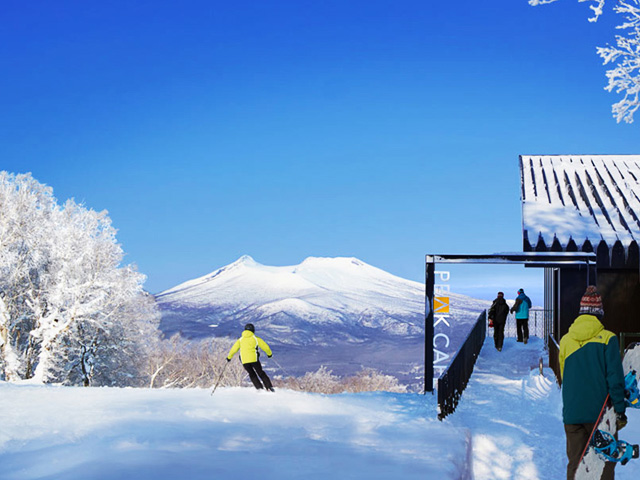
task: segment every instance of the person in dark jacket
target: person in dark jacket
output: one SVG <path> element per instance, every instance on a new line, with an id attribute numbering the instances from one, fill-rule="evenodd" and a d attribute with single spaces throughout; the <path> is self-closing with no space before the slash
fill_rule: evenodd
<path id="1" fill-rule="evenodd" d="M 562 382 L 563 420 L 566 436 L 566 447 L 568 460 L 567 479 L 573 480 L 582 455 L 607 396 L 610 395 L 617 417 L 618 429 L 626 425 L 624 387 L 624 376 L 618 340 L 615 334 L 605 329 L 601 321 L 604 315 L 601 298 L 594 286 L 589 286 L 581 300 L 579 314 L 560 341 L 559 359 Z M 615 463 L 607 462 L 601 479 L 613 479 Z"/>
<path id="2" fill-rule="evenodd" d="M 255 326 L 248 322 L 240 338 L 233 345 L 227 357 L 227 361 L 231 361 L 236 352 L 240 351 L 240 359 L 252 382 L 256 389 L 261 389 L 265 388 L 270 391 L 275 391 L 269 377 L 264 371 L 259 360 L 259 353 L 258 348 L 262 349 L 270 359 L 272 355 L 272 351 L 266 342 L 255 335 Z"/>
<path id="3" fill-rule="evenodd" d="M 509 307 L 504 298 L 504 292 L 498 292 L 497 297 L 493 302 L 488 312 L 488 317 L 494 328 L 494 335 L 493 335 L 495 347 L 498 351 L 502 350 L 504 339 L 504 329 L 509 311 Z"/>
<path id="4" fill-rule="evenodd" d="M 532 305 L 531 301 L 522 288 L 517 291 L 518 295 L 515 301 L 514 305 L 511 309 L 511 313 L 515 313 L 517 332 L 517 342 L 524 342 L 525 344 L 528 342 L 529 334 L 528 322 L 529 316 L 529 310 Z"/>

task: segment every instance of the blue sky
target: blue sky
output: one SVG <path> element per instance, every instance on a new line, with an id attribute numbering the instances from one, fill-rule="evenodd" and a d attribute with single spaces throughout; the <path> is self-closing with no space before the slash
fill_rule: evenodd
<path id="1" fill-rule="evenodd" d="M 352 0 L 304 1 L 128 1 L 97 2 L 63 1 L 8 1 L 3 4 L 0 50 L 3 73 L 0 77 L 0 170 L 30 172 L 62 201 L 71 197 L 96 210 L 108 209 L 129 262 L 148 276 L 146 287 L 155 293 L 229 263 L 246 253 L 266 265 L 294 265 L 308 256 L 352 256 L 403 277 L 423 282 L 425 253 L 486 253 L 522 250 L 518 155 L 540 153 L 638 153 L 638 125 L 616 124 L 609 111 L 617 96 L 605 91 L 605 70 L 595 52 L 596 46 L 613 42 L 615 14 L 609 10 L 597 24 L 588 23 L 588 6 L 571 0 L 534 8 L 524 0 L 497 0 L 448 2 Z M 485 267 L 464 267 L 459 286 L 487 285 Z M 520 268 L 489 275 L 507 291 L 528 274 Z"/>

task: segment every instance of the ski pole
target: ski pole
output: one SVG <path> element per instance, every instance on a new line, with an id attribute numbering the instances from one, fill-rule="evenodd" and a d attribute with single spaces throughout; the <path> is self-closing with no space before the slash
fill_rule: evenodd
<path id="1" fill-rule="evenodd" d="M 275 359 L 272 358 L 270 359 L 274 361 L 276 365 L 282 372 L 285 376 L 289 377 L 298 390 L 303 390 L 301 389 L 299 380 L 284 369 Z"/>
<path id="2" fill-rule="evenodd" d="M 291 376 L 273 357 L 271 359 L 282 372 L 286 375 L 290 377 L 292 377 Z"/>
<path id="3" fill-rule="evenodd" d="M 213 395 L 219 384 L 224 374 L 229 361 L 226 361 L 224 365 L 221 373 L 211 393 L 211 395 Z"/>

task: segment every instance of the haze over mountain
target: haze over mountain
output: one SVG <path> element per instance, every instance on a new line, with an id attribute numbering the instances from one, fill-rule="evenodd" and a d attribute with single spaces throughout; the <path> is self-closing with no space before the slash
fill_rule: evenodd
<path id="1" fill-rule="evenodd" d="M 253 323 L 259 336 L 267 340 L 274 350 L 274 355 L 290 374 L 301 374 L 325 365 L 340 374 L 351 373 L 363 366 L 375 368 L 400 377 L 418 376 L 424 360 L 424 284 L 398 277 L 354 258 L 327 258 L 309 257 L 298 265 L 277 267 L 261 265 L 248 256 L 244 256 L 235 262 L 202 277 L 185 282 L 156 295 L 162 314 L 161 330 L 169 336 L 179 332 L 185 337 L 194 339 L 213 336 L 237 337 L 246 323 Z M 458 347 L 482 309 L 490 303 L 451 293 L 451 310 L 448 352 Z"/>

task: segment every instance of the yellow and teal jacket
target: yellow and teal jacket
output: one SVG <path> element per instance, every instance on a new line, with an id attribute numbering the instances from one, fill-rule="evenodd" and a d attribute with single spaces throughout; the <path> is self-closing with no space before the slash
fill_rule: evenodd
<path id="1" fill-rule="evenodd" d="M 610 395 L 616 412 L 625 412 L 624 391 L 624 377 L 618 340 L 615 334 L 606 330 L 598 318 L 592 315 L 579 315 L 560 341 L 559 361 L 562 380 L 563 418 L 564 424 L 573 424 L 592 423 L 596 421 L 608 394 Z"/>
<path id="2" fill-rule="evenodd" d="M 252 332 L 248 330 L 244 330 L 240 338 L 235 342 L 226 358 L 231 359 L 239 349 L 240 351 L 240 357 L 243 364 L 252 363 L 258 361 L 259 354 L 258 347 L 266 353 L 268 357 L 272 357 L 272 352 L 267 343 Z"/>

